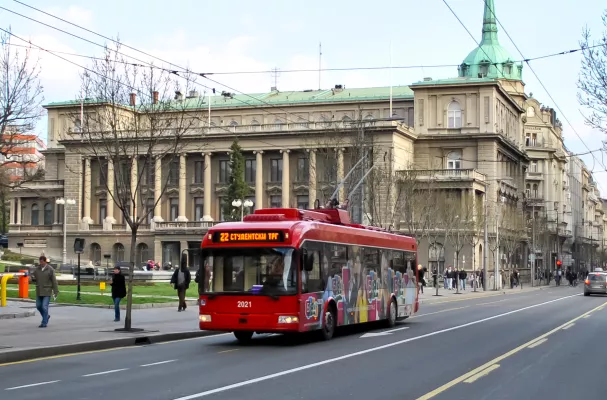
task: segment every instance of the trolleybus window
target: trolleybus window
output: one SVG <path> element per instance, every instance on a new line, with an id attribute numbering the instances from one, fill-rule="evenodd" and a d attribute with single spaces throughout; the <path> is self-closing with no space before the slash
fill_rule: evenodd
<path id="1" fill-rule="evenodd" d="M 204 263 L 209 265 L 212 270 L 211 279 L 205 292 L 216 293 L 252 293 L 277 295 L 286 294 L 296 294 L 298 285 L 297 262 L 294 256 L 294 250 L 286 248 L 242 248 L 240 249 L 220 249 L 204 250 L 203 255 Z"/>

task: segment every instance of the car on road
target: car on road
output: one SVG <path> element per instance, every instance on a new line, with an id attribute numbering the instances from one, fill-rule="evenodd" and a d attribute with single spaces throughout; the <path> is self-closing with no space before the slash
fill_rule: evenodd
<path id="1" fill-rule="evenodd" d="M 584 283 L 584 296 L 589 296 L 592 294 L 607 294 L 607 272 L 597 271 L 589 273 Z"/>

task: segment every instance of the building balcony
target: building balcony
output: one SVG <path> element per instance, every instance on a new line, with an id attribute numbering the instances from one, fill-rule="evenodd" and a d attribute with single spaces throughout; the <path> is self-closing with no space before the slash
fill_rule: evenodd
<path id="1" fill-rule="evenodd" d="M 348 122 L 336 121 L 308 122 L 309 121 L 265 124 L 242 125 L 232 126 L 203 126 L 202 129 L 206 134 L 241 134 L 281 132 L 314 131 L 321 131 L 351 129 L 357 129 L 360 125 L 364 126 L 366 130 L 379 130 L 391 128 L 397 128 L 404 131 L 409 131 L 411 128 L 397 121 L 387 120 L 366 120 L 364 121 L 352 121 Z M 192 130 L 192 134 L 200 135 L 198 131 Z"/>
<path id="2" fill-rule="evenodd" d="M 16 224 L 9 224 L 8 229 L 9 233 L 20 232 L 44 232 L 57 231 L 57 230 L 61 231 L 62 225 L 38 225 Z"/>
<path id="3" fill-rule="evenodd" d="M 403 183 L 408 180 L 414 179 L 414 181 L 428 182 L 428 190 L 435 184 L 437 189 L 460 188 L 467 188 L 471 189 L 474 187 L 483 192 L 486 179 L 486 175 L 474 169 L 436 169 L 434 170 L 407 170 L 397 171 L 397 174 Z"/>
<path id="4" fill-rule="evenodd" d="M 50 197 L 55 196 L 62 196 L 64 189 L 64 180 L 37 180 L 22 183 L 18 189 L 18 197 L 30 197 L 33 195 L 40 198 L 41 192 Z"/>
<path id="5" fill-rule="evenodd" d="M 528 180 L 543 180 L 543 174 L 542 172 L 532 171 L 528 171 L 525 176 L 525 179 Z"/>
<path id="6" fill-rule="evenodd" d="M 214 221 L 190 221 L 186 222 L 158 222 L 154 223 L 154 231 L 161 233 L 195 233 L 206 232 L 210 228 L 218 223 Z"/>

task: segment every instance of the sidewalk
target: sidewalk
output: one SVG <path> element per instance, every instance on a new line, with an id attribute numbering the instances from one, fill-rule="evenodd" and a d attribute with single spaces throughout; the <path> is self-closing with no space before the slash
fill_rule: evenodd
<path id="1" fill-rule="evenodd" d="M 24 303 L 11 301 L 7 301 L 6 307 L 0 307 L 0 320 L 7 319 L 21 318 L 30 317 L 35 315 L 35 311 L 30 309 L 31 305 L 28 303 Z M 2 341 L 0 341 L 0 346 L 2 345 Z M 4 326 L 4 323 L 1 325 Z"/>
<path id="2" fill-rule="evenodd" d="M 76 352 L 100 350 L 111 348 L 210 335 L 214 332 L 199 331 L 197 307 L 191 306 L 184 312 L 179 312 L 174 308 L 138 309 L 132 311 L 133 328 L 143 328 L 144 332 L 132 333 L 115 332 L 114 329 L 123 327 L 125 322 L 113 323 L 114 314 L 112 309 L 66 306 L 51 304 L 50 309 L 51 318 L 47 328 L 38 328 L 40 320 L 38 312 L 35 317 L 0 320 L 0 364 L 4 363 Z M 35 304 L 31 303 L 10 301 L 12 308 L 19 308 L 23 311 L 35 312 Z M 124 320 L 125 311 L 121 310 L 121 316 Z"/>
<path id="3" fill-rule="evenodd" d="M 511 294 L 524 293 L 532 291 L 550 289 L 556 287 L 553 281 L 552 284 L 532 287 L 529 285 L 525 285 L 522 290 L 520 287 L 512 289 L 509 287 L 498 290 L 489 290 L 485 291 L 481 288 L 477 288 L 477 292 L 474 292 L 472 288 L 467 287 L 466 290 L 460 290 L 460 294 L 456 294 L 456 290 L 445 290 L 441 285 L 439 288 L 439 296 L 435 296 L 436 292 L 435 288 L 426 286 L 424 289 L 424 293 L 419 292 L 419 300 L 420 304 L 433 304 L 454 301 L 488 297 Z"/>

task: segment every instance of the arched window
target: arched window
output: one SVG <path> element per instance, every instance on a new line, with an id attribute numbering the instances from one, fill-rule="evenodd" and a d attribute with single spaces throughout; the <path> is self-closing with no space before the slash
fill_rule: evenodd
<path id="1" fill-rule="evenodd" d="M 274 122 L 274 129 L 278 130 L 282 130 L 283 126 L 283 121 L 279 119 L 276 119 Z"/>
<path id="2" fill-rule="evenodd" d="M 232 120 L 229 124 L 230 127 L 234 127 L 238 126 L 238 123 L 236 121 Z"/>
<path id="3" fill-rule="evenodd" d="M 44 214 L 43 218 L 44 222 L 44 225 L 52 225 L 53 221 L 53 207 L 50 203 L 46 203 L 44 206 Z"/>
<path id="4" fill-rule="evenodd" d="M 252 120 L 250 126 L 250 130 L 255 131 L 259 131 L 261 129 L 261 125 L 256 119 Z"/>
<path id="5" fill-rule="evenodd" d="M 320 121 L 322 127 L 328 128 L 332 126 L 331 120 L 324 116 L 321 116 Z"/>
<path id="6" fill-rule="evenodd" d="M 533 188 L 532 197 L 534 198 L 538 198 L 538 186 L 537 184 L 533 184 Z"/>
<path id="7" fill-rule="evenodd" d="M 461 108 L 458 102 L 452 101 L 448 107 L 448 128 L 456 129 L 461 128 L 462 124 L 462 113 Z"/>
<path id="8" fill-rule="evenodd" d="M 526 189 L 525 191 L 527 198 L 530 198 L 531 194 L 531 186 L 528 182 L 526 185 Z"/>
<path id="9" fill-rule="evenodd" d="M 451 169 L 456 170 L 461 169 L 461 151 L 451 151 L 447 156 L 447 169 Z"/>
<path id="10" fill-rule="evenodd" d="M 115 263 L 125 261 L 125 246 L 120 243 L 116 243 L 113 247 L 113 259 Z"/>
<path id="11" fill-rule="evenodd" d="M 373 115 L 369 114 L 364 119 L 365 125 L 368 126 L 374 126 L 376 122 L 375 118 Z"/>
<path id="12" fill-rule="evenodd" d="M 530 118 L 535 116 L 535 110 L 533 106 L 531 106 L 527 108 L 527 117 L 529 117 Z"/>
<path id="13" fill-rule="evenodd" d="M 141 265 L 146 264 L 149 258 L 148 252 L 148 245 L 145 243 L 139 243 L 137 246 L 136 253 L 137 257 L 136 258 L 137 265 Z"/>
<path id="14" fill-rule="evenodd" d="M 92 243 L 90 246 L 90 259 L 94 264 L 99 263 L 101 263 L 101 246 L 97 243 Z"/>
<path id="15" fill-rule="evenodd" d="M 37 204 L 35 202 L 31 207 L 31 225 L 35 226 L 39 225 L 39 208 Z"/>

